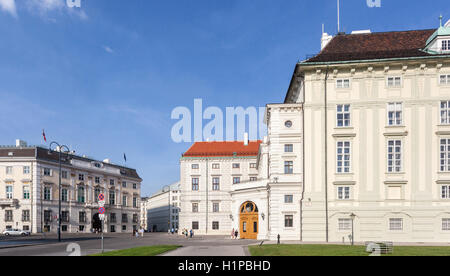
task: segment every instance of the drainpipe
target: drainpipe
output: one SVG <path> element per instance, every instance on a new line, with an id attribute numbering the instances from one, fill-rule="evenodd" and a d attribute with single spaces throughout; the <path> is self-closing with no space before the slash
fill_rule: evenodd
<path id="1" fill-rule="evenodd" d="M 303 205 L 305 190 L 305 115 L 304 110 L 305 96 L 304 83 L 304 79 L 302 85 L 301 89 L 303 89 L 303 97 L 302 101 L 303 103 L 301 108 L 302 108 L 301 112 L 302 116 L 302 141 L 303 139 L 302 146 L 302 161 L 303 159 L 302 166 L 302 182 L 301 189 L 300 210 L 300 241 L 303 241 Z"/>
<path id="2" fill-rule="evenodd" d="M 326 241 L 328 244 L 329 240 L 329 218 L 328 213 L 329 215 L 328 204 L 328 160 L 327 162 L 328 156 L 328 124 L 327 114 L 328 116 L 327 107 L 327 83 L 329 71 L 329 68 L 327 64 L 327 67 L 324 82 L 324 91 L 325 117 L 325 125 L 324 129 L 325 139 L 325 158 L 324 162 L 325 168 L 325 204 L 326 226 Z"/>

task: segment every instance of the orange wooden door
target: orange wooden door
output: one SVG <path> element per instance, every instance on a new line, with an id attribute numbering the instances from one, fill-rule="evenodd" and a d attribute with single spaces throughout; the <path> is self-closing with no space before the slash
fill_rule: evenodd
<path id="1" fill-rule="evenodd" d="M 240 238 L 243 239 L 257 239 L 258 231 L 259 231 L 258 218 L 258 212 L 255 204 L 253 203 L 248 203 L 248 202 L 243 204 L 241 209 L 240 220 Z M 251 206 L 253 207 L 249 207 L 249 204 L 253 205 Z"/>

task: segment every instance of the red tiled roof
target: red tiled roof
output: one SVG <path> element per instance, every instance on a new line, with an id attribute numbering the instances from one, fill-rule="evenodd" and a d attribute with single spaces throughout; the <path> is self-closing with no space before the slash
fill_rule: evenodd
<path id="1" fill-rule="evenodd" d="M 228 157 L 235 156 L 239 157 L 248 156 L 256 156 L 258 155 L 260 144 L 263 142 L 259 140 L 257 141 L 250 141 L 248 146 L 245 146 L 243 142 L 198 142 L 192 145 L 188 151 L 183 154 L 183 157 Z"/>
<path id="2" fill-rule="evenodd" d="M 334 37 L 322 51 L 316 56 L 306 61 L 305 63 L 316 62 L 331 62 L 346 61 L 397 58 L 432 56 L 432 55 L 421 50 L 426 46 L 427 39 L 431 37 L 436 30 L 421 30 L 360 34 L 340 34 Z"/>

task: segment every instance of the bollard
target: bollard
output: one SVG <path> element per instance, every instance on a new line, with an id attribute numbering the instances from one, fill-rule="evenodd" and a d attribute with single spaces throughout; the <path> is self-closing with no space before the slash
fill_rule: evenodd
<path id="1" fill-rule="evenodd" d="M 277 239 L 277 241 L 278 239 L 277 244 L 280 245 L 280 241 L 281 237 L 278 233 Z"/>

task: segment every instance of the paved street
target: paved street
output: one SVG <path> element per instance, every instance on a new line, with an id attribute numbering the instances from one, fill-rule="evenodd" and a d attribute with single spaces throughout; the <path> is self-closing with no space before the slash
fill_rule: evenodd
<path id="1" fill-rule="evenodd" d="M 104 242 L 106 251 L 124 249 L 143 246 L 160 245 L 180 245 L 184 247 L 167 255 L 178 256 L 245 256 L 245 246 L 254 243 L 254 241 L 244 240 L 232 240 L 228 237 L 220 236 L 196 237 L 189 239 L 175 235 L 169 235 L 166 233 L 146 233 L 144 237 L 135 238 L 128 234 L 106 234 Z M 101 243 L 100 236 L 91 234 L 84 235 L 66 234 L 62 243 L 57 243 L 57 239 L 56 235 L 48 236 L 37 236 L 21 238 L 16 238 L 0 237 L 0 256 L 69 256 L 71 251 L 68 252 L 68 245 L 73 243 L 80 246 L 81 255 L 87 255 L 101 252 Z"/>

